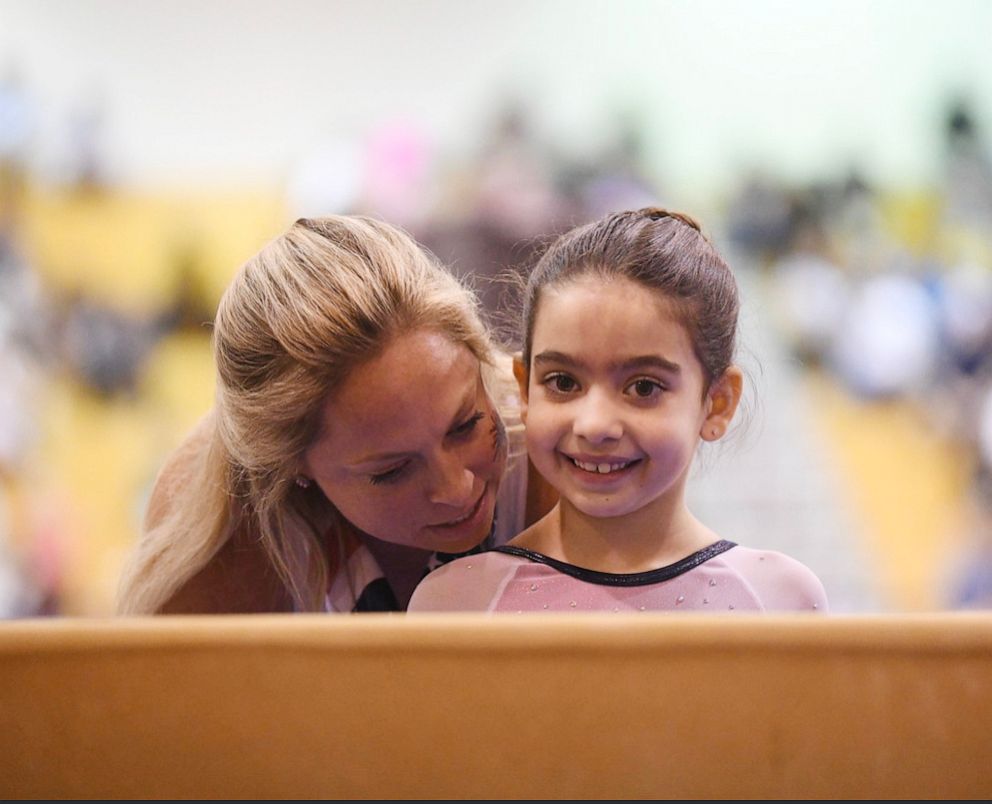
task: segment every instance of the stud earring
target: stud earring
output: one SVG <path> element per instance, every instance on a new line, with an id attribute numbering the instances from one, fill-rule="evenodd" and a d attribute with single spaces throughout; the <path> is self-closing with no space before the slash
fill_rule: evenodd
<path id="1" fill-rule="evenodd" d="M 311 483 L 310 479 L 303 476 L 297 476 L 295 479 L 295 484 L 301 488 L 305 489 L 310 487 Z"/>

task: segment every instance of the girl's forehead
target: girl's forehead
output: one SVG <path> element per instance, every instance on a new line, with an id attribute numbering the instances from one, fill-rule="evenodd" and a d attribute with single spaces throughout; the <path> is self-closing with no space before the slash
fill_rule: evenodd
<path id="1" fill-rule="evenodd" d="M 542 292 L 562 292 L 574 287 L 579 287 L 593 289 L 607 287 L 623 287 L 632 290 L 636 289 L 663 298 L 667 298 L 667 294 L 657 288 L 648 285 L 623 273 L 591 267 L 580 272 L 562 277 L 548 283 L 541 288 Z"/>
<path id="2" fill-rule="evenodd" d="M 568 277 L 542 288 L 535 309 L 535 316 L 541 313 L 541 302 L 553 300 L 558 301 L 565 300 L 575 304 L 586 304 L 605 296 L 615 297 L 622 296 L 633 304 L 647 305 L 665 319 L 674 319 L 684 324 L 684 303 L 675 297 L 656 287 L 650 286 L 624 275 L 611 275 L 592 270 L 575 276 Z"/>
<path id="3" fill-rule="evenodd" d="M 531 352 L 547 349 L 566 352 L 576 349 L 591 353 L 613 350 L 632 351 L 646 350 L 680 351 L 692 350 L 692 338 L 678 304 L 659 292 L 631 280 L 621 279 L 607 282 L 577 281 L 549 288 L 548 295 L 543 299 L 534 321 Z"/>

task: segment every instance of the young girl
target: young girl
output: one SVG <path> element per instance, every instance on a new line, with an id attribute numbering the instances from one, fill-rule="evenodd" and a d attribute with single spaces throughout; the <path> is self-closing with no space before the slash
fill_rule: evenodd
<path id="1" fill-rule="evenodd" d="M 452 562 L 428 575 L 415 590 L 409 611 L 477 610 L 493 612 L 623 610 L 774 611 L 826 611 L 827 599 L 821 582 L 806 566 L 781 553 L 746 548 L 721 538 L 693 516 L 684 502 L 686 481 L 699 440 L 716 441 L 728 431 L 742 393 L 742 371 L 732 363 L 739 305 L 737 286 L 729 268 L 689 216 L 651 208 L 614 214 L 563 235 L 546 251 L 529 279 L 524 298 L 524 344 L 516 372 L 524 404 L 527 447 L 533 465 L 559 491 L 560 501 L 549 513 L 501 548 Z"/>

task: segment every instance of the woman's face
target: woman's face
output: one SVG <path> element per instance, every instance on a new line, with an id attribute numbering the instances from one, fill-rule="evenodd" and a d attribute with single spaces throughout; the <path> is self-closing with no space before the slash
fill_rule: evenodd
<path id="1" fill-rule="evenodd" d="M 505 465 L 506 453 L 502 424 L 484 388 L 478 360 L 468 348 L 435 331 L 422 329 L 400 334 L 377 357 L 358 367 L 324 404 L 319 435 L 304 456 L 303 471 L 315 481 L 341 514 L 359 529 L 386 542 L 444 552 L 462 552 L 476 546 L 488 535 L 493 521 L 497 488 Z"/>

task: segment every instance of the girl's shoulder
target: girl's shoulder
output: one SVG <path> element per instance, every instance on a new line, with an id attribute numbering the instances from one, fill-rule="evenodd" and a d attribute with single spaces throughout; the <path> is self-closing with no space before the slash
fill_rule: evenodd
<path id="1" fill-rule="evenodd" d="M 489 611 L 500 590 L 523 560 L 494 550 L 455 559 L 430 572 L 417 586 L 409 603 L 407 612 L 448 611 Z"/>
<path id="2" fill-rule="evenodd" d="M 794 558 L 778 551 L 751 548 L 738 545 L 722 554 L 720 558 L 743 577 L 751 586 L 767 610 L 790 611 L 803 611 L 812 610 L 825 612 L 829 609 L 826 591 L 818 576 L 806 565 Z"/>

